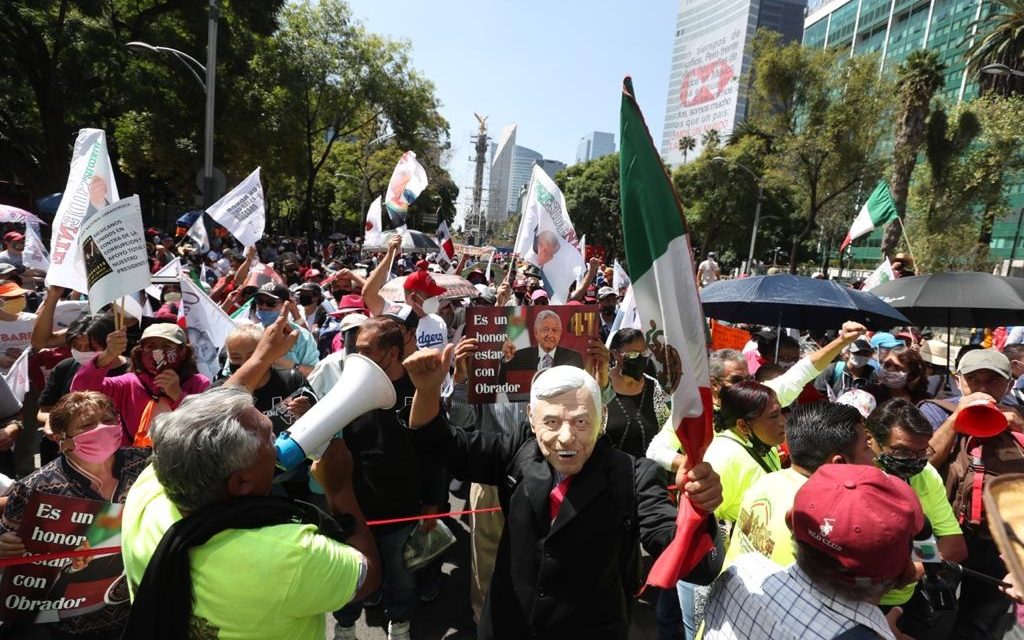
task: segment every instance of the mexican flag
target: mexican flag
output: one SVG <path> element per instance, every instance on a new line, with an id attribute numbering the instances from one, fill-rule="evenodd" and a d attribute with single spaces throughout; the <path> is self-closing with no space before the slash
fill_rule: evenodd
<path id="1" fill-rule="evenodd" d="M 855 219 L 840 248 L 840 253 L 855 240 L 871 232 L 878 227 L 898 219 L 898 213 L 887 182 L 882 179 L 863 206 Z"/>
<path id="2" fill-rule="evenodd" d="M 868 291 L 884 283 L 895 279 L 896 277 L 888 258 L 885 258 L 882 264 L 881 264 L 864 280 L 863 290 Z"/>
<path id="3" fill-rule="evenodd" d="M 631 78 L 624 79 L 620 116 L 620 194 L 624 242 L 641 326 L 654 357 L 659 380 L 671 397 L 670 427 L 675 431 L 687 456 L 688 468 L 698 464 L 712 438 L 712 404 L 703 312 L 696 287 L 690 242 L 682 208 L 648 130 L 635 98 Z M 706 514 L 697 513 L 687 499 L 680 500 L 675 538 L 656 561 L 646 583 L 668 589 L 691 570 L 714 545 L 707 531 Z"/>

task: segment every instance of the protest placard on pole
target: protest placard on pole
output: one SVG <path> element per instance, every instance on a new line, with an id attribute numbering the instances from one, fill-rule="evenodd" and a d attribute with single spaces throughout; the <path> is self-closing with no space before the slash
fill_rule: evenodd
<path id="1" fill-rule="evenodd" d="M 228 335 L 235 327 L 234 321 L 204 292 L 187 277 L 182 277 L 180 282 L 182 295 L 181 302 L 186 324 L 189 342 L 193 349 L 199 371 L 212 380 L 216 378 L 220 368 L 218 358 L 221 346 L 225 345 Z"/>
<path id="2" fill-rule="evenodd" d="M 102 208 L 120 199 L 118 193 L 111 165 L 104 131 L 97 129 L 81 129 L 75 143 L 68 180 L 54 219 L 51 239 L 50 258 L 51 264 L 46 276 L 46 284 L 60 286 L 84 293 L 87 289 L 86 269 L 80 253 L 79 232 L 86 220 Z"/>
<path id="3" fill-rule="evenodd" d="M 587 354 L 588 342 L 591 337 L 599 337 L 600 325 L 597 305 L 561 306 L 468 307 L 465 337 L 478 339 L 481 348 L 474 354 L 469 373 L 469 403 L 492 403 L 506 400 L 515 402 L 528 400 L 532 378 L 538 370 L 559 365 L 571 365 L 589 369 L 593 364 Z"/>
<path id="4" fill-rule="evenodd" d="M 43 243 L 39 233 L 39 224 L 28 220 L 25 224 L 25 241 L 23 253 L 23 264 L 28 269 L 34 269 L 42 271 L 46 271 L 50 265 L 49 255 Z"/>
<path id="5" fill-rule="evenodd" d="M 150 273 L 141 216 L 141 209 L 138 196 L 131 196 L 106 207 L 93 215 L 82 225 L 79 236 L 79 242 L 87 273 L 87 286 L 91 313 L 99 313 L 104 306 L 124 296 L 134 294 L 150 285 Z"/>
<path id="6" fill-rule="evenodd" d="M 741 352 L 745 346 L 752 338 L 751 334 L 744 330 L 734 327 L 727 326 L 715 320 L 711 320 L 711 350 L 715 351 L 723 349 L 733 349 Z"/>
<path id="7" fill-rule="evenodd" d="M 31 621 L 38 624 L 53 622 L 96 611 L 110 604 L 127 603 L 127 586 L 123 579 L 124 566 L 120 553 L 97 557 L 69 558 L 16 565 L 5 569 L 0 584 L 0 622 Z M 96 500 L 56 495 L 34 490 L 28 499 L 17 532 L 30 555 L 112 546 L 119 543 L 122 505 Z"/>
<path id="8" fill-rule="evenodd" d="M 253 246 L 263 236 L 266 223 L 263 191 L 260 179 L 260 167 L 253 172 L 234 188 L 206 210 L 212 219 L 222 226 L 245 246 Z"/>
<path id="9" fill-rule="evenodd" d="M 416 154 L 411 150 L 404 153 L 397 164 L 389 182 L 384 203 L 387 209 L 394 228 L 400 232 L 405 232 L 407 228 L 406 221 L 409 206 L 413 203 L 427 185 L 428 179 L 425 170 L 416 159 Z"/>

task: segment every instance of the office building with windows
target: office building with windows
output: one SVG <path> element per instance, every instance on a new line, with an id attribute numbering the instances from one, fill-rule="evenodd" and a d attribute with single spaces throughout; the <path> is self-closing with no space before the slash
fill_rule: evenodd
<path id="1" fill-rule="evenodd" d="M 589 133 L 581 139 L 578 144 L 576 158 L 576 163 L 580 163 L 590 161 L 614 153 L 615 149 L 614 134 L 610 133 L 593 131 Z"/>

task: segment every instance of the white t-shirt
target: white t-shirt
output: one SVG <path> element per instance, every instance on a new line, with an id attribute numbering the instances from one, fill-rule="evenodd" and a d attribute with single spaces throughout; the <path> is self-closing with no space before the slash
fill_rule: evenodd
<path id="1" fill-rule="evenodd" d="M 37 317 L 35 313 L 19 312 L 17 320 L 9 321 L 0 320 L 0 355 L 4 355 L 13 360 L 17 358 L 26 347 L 30 346 L 32 333 Z M 6 372 L 6 367 L 0 367 L 0 371 Z"/>
<path id="2" fill-rule="evenodd" d="M 718 280 L 720 272 L 720 268 L 717 262 L 709 258 L 702 262 L 700 264 L 698 268 L 698 276 L 702 285 L 709 284 Z"/>

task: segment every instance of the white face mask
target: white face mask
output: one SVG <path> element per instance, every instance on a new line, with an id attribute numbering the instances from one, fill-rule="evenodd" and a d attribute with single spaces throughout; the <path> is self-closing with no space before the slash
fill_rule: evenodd
<path id="1" fill-rule="evenodd" d="M 907 380 L 907 372 L 899 371 L 891 371 L 883 369 L 878 372 L 878 379 L 881 384 L 891 389 L 900 389 L 906 386 Z"/>
<path id="2" fill-rule="evenodd" d="M 856 368 L 860 368 L 866 366 L 870 361 L 871 357 L 867 355 L 850 355 L 848 360 L 849 366 Z"/>
<path id="3" fill-rule="evenodd" d="M 436 296 L 430 298 L 424 299 L 421 304 L 421 308 L 426 315 L 436 314 L 439 309 L 439 300 Z"/>
<path id="4" fill-rule="evenodd" d="M 71 356 L 78 364 L 84 364 L 89 362 L 102 353 L 99 351 L 79 351 L 75 349 L 71 349 Z"/>

